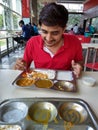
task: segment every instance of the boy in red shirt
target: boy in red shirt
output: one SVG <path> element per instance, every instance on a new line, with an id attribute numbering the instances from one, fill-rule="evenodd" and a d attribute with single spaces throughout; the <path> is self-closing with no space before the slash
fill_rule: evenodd
<path id="1" fill-rule="evenodd" d="M 78 78 L 82 70 L 83 60 L 81 43 L 80 42 L 74 35 L 64 34 L 64 33 L 68 19 L 68 12 L 66 8 L 62 5 L 61 5 L 54 3 L 49 3 L 44 7 L 40 13 L 39 18 L 39 23 L 41 30 L 41 35 L 40 35 L 33 37 L 28 41 L 25 49 L 23 58 L 18 59 L 15 64 L 14 69 L 24 70 L 25 68 L 29 68 L 31 64 L 32 61 L 34 61 L 35 68 L 45 68 L 49 69 L 66 70 L 73 70 Z"/>

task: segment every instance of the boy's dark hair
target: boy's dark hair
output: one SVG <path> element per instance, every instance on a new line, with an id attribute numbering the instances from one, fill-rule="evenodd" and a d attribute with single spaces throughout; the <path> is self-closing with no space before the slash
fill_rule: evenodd
<path id="1" fill-rule="evenodd" d="M 24 22 L 25 21 L 21 20 L 20 19 L 19 24 L 23 24 L 24 26 Z"/>
<path id="2" fill-rule="evenodd" d="M 68 19 L 68 11 L 63 5 L 57 4 L 53 2 L 54 3 L 50 3 L 43 7 L 42 11 L 40 12 L 39 19 L 39 24 L 41 27 L 42 23 L 47 26 L 54 26 L 58 25 L 62 27 L 65 27 L 67 23 Z"/>

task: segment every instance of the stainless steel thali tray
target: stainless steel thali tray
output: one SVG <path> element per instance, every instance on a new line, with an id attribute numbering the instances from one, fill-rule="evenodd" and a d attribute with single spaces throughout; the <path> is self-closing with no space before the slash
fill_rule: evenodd
<path id="1" fill-rule="evenodd" d="M 76 80 L 74 73 L 71 71 L 54 70 L 46 69 L 32 69 L 28 70 L 28 72 L 24 71 L 14 80 L 12 84 L 19 88 L 30 88 L 28 89 L 33 88 L 31 89 L 36 88 L 44 88 L 44 89 L 46 88 L 60 91 L 71 92 L 75 92 L 77 91 Z"/>
<path id="2" fill-rule="evenodd" d="M 61 99 L 55 98 L 21 98 L 17 99 L 13 99 L 5 100 L 4 101 L 0 103 L 0 127 L 3 125 L 7 126 L 8 125 L 12 126 L 16 125 L 21 127 L 21 130 L 98 130 L 98 120 L 95 115 L 95 114 L 90 107 L 86 102 L 80 99 L 74 98 L 59 98 Z M 25 115 L 23 119 L 21 117 L 22 116 L 24 111 L 25 111 Z M 22 110 L 20 113 L 20 107 L 22 103 Z M 17 112 L 15 114 L 15 112 L 13 113 L 14 109 L 15 111 L 17 108 Z M 17 103 L 21 103 L 20 104 L 18 107 Z M 11 118 L 11 111 L 13 116 Z M 18 120 L 16 122 L 16 118 L 17 116 Z M 6 117 L 10 117 L 9 119 Z M 12 105 L 13 103 L 14 105 L 14 106 Z M 13 118 L 13 120 L 10 119 Z M 27 111 L 28 108 L 28 113 Z M 18 112 L 19 110 L 19 114 Z M 14 119 L 15 117 L 15 121 Z"/>

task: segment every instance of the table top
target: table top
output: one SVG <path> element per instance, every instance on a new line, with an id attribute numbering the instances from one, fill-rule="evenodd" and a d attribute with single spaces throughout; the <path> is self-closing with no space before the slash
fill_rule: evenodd
<path id="1" fill-rule="evenodd" d="M 82 43 L 82 47 L 83 49 L 87 49 L 88 47 L 97 48 L 98 48 L 98 43 Z"/>
<path id="2" fill-rule="evenodd" d="M 7 70 L 1 69 L 0 70 L 0 99 L 1 101 L 6 99 L 17 98 L 33 98 L 37 97 L 58 98 L 58 97 L 61 98 L 79 98 L 87 102 L 95 113 L 96 113 L 97 118 L 98 116 L 98 102 L 96 101 L 98 98 L 98 72 L 82 72 L 82 74 L 80 78 L 75 82 L 77 82 L 77 86 L 78 90 L 77 92 L 63 92 L 55 90 L 45 89 L 40 89 L 38 88 L 32 89 L 16 88 L 16 87 L 12 85 L 12 83 L 15 79 L 21 72 L 22 71 L 17 70 L 5 69 Z M 92 87 L 89 87 L 85 85 L 83 85 L 82 81 L 82 77 L 85 77 L 83 76 L 88 76 L 92 77 L 96 80 L 96 84 Z"/>
<path id="3" fill-rule="evenodd" d="M 3 39 L 12 38 L 12 36 L 3 36 L 5 37 L 0 37 L 0 39 Z"/>
<path id="4" fill-rule="evenodd" d="M 12 34 L 14 35 L 3 36 L 5 37 L 0 37 L 0 39 L 4 39 L 16 37 L 19 35 L 15 34 L 17 35 Z"/>
<path id="5" fill-rule="evenodd" d="M 93 35 L 98 35 L 98 33 L 94 33 Z"/>

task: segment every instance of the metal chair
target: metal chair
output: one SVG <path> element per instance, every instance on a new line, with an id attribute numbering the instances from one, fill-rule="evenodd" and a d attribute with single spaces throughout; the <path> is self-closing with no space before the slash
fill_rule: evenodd
<path id="1" fill-rule="evenodd" d="M 87 68 L 93 71 L 96 70 L 94 71 L 98 71 L 98 61 L 97 60 L 98 56 L 97 58 L 98 54 L 98 48 L 90 47 L 88 47 L 86 53 L 85 61 L 84 66 L 84 71 L 88 70 L 87 69 Z"/>

